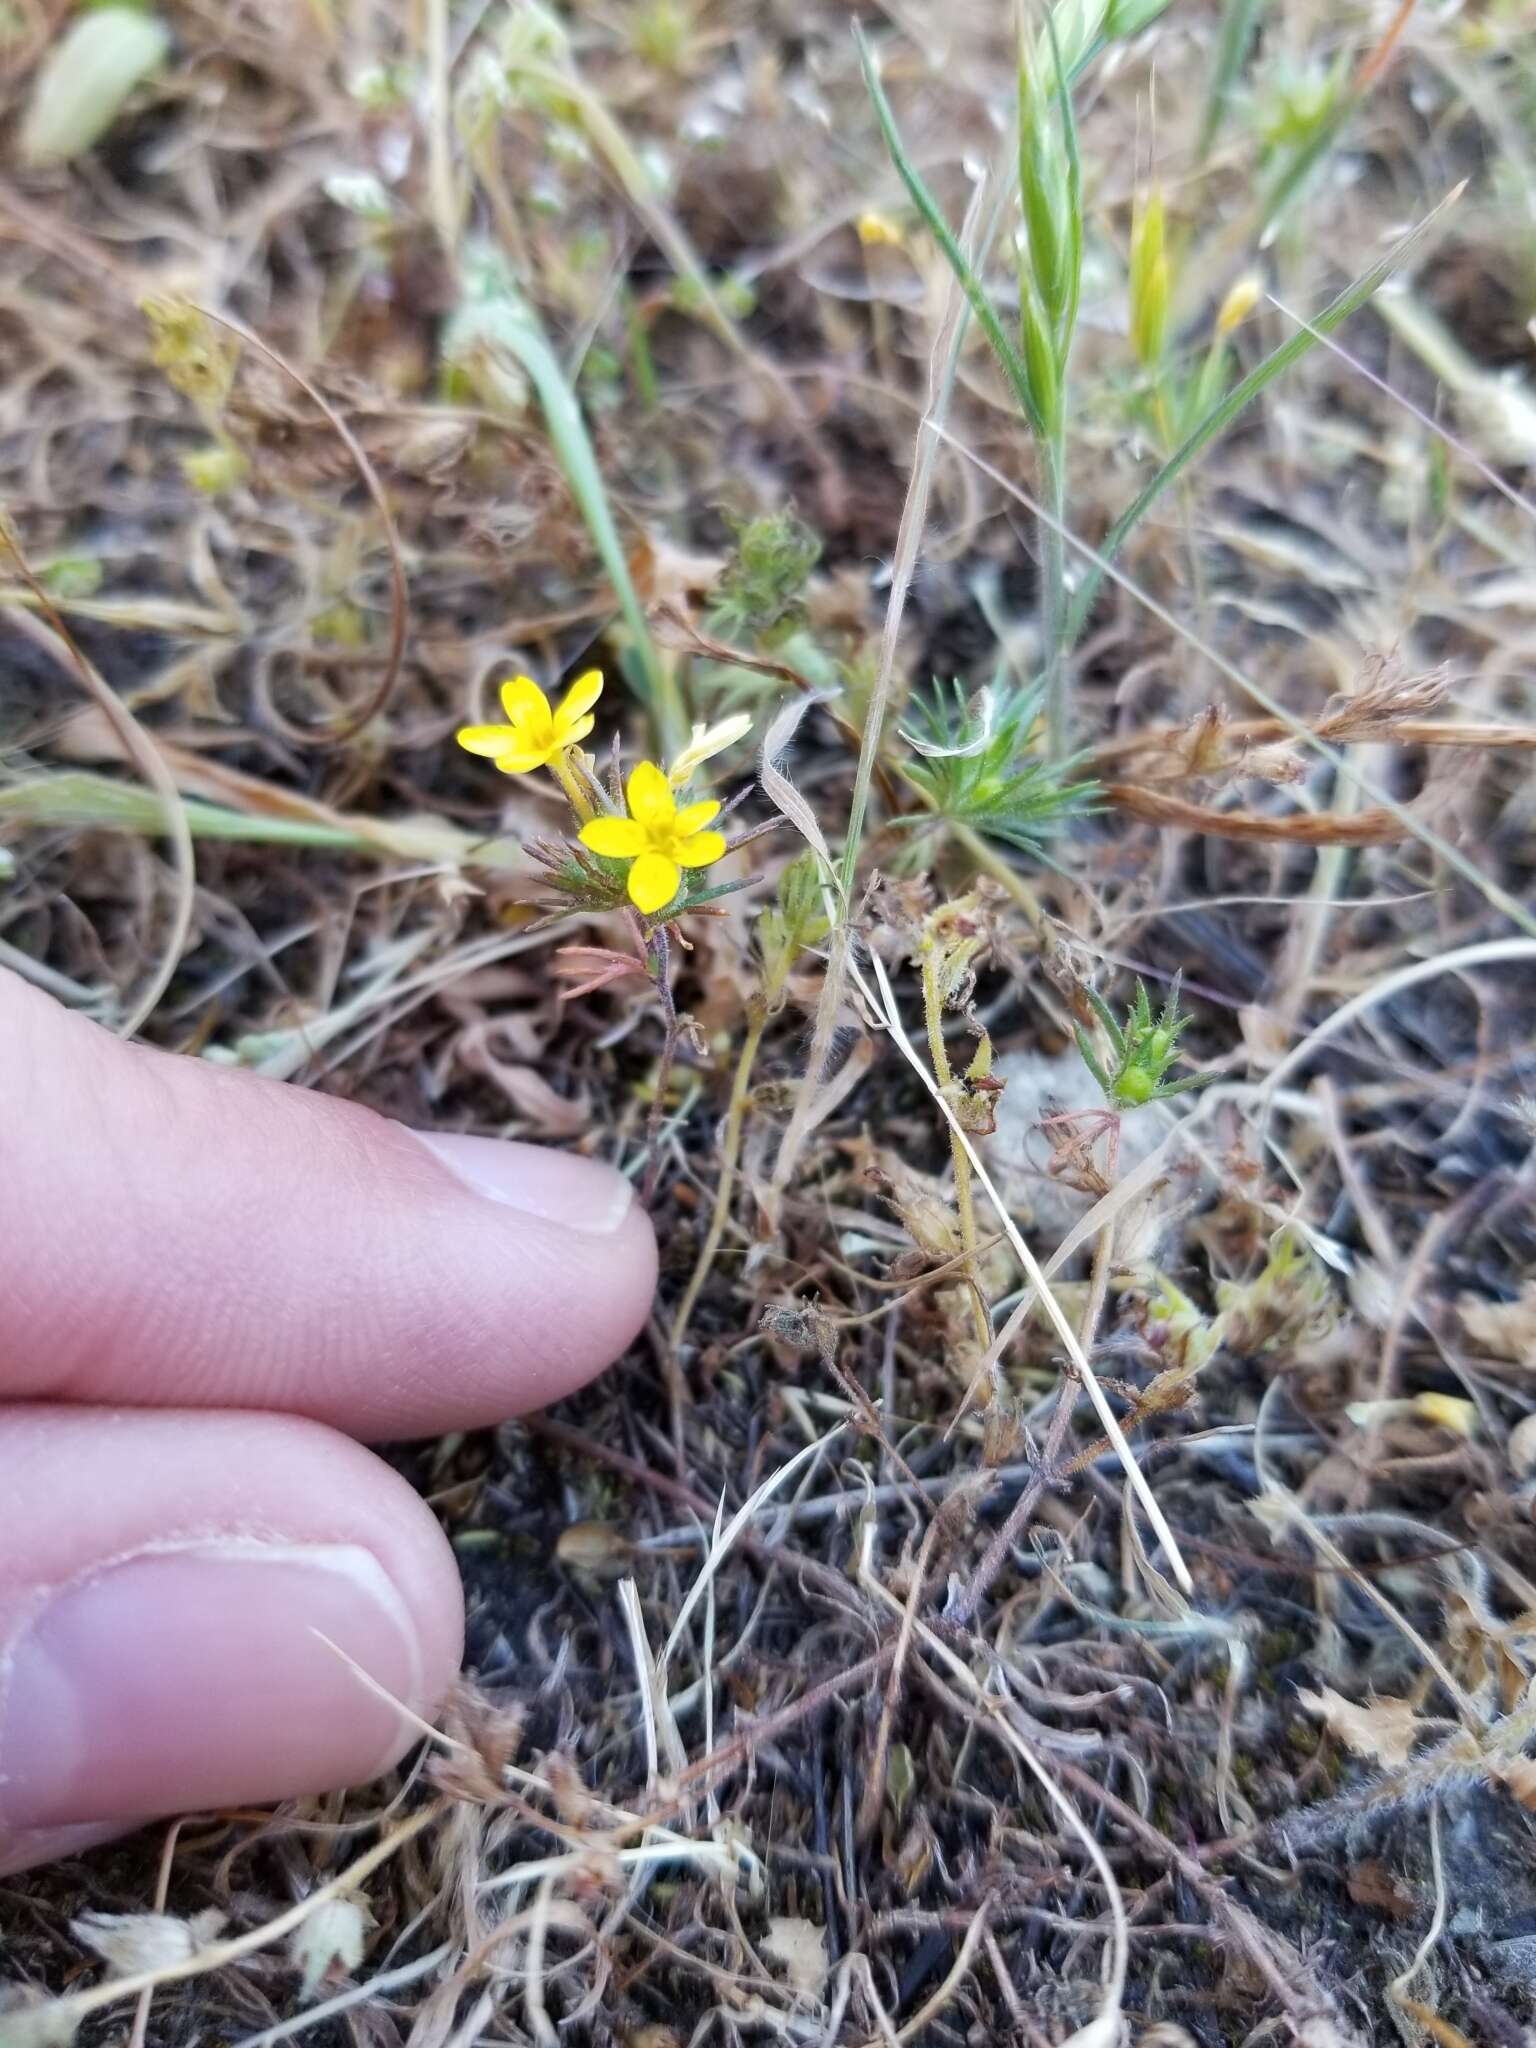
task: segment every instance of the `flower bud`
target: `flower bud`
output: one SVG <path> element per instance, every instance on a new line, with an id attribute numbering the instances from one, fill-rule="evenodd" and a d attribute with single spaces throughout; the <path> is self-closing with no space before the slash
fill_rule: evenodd
<path id="1" fill-rule="evenodd" d="M 1226 338 L 1249 316 L 1261 299 L 1263 292 L 1262 279 L 1255 273 L 1248 273 L 1233 284 L 1222 301 L 1216 317 L 1215 331 L 1218 338 Z"/>

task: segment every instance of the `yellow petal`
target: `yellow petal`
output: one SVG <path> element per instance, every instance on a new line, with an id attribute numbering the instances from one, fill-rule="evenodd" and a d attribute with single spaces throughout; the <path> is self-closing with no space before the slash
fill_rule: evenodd
<path id="1" fill-rule="evenodd" d="M 525 675 L 519 675 L 503 683 L 500 692 L 501 701 L 508 721 L 526 734 L 528 744 L 547 744 L 552 741 L 554 729 L 553 715 L 546 694 L 533 679 Z"/>
<path id="2" fill-rule="evenodd" d="M 505 750 L 495 757 L 494 765 L 500 772 L 511 774 L 523 774 L 532 772 L 548 764 L 550 753 L 549 749 L 520 747 Z"/>
<path id="3" fill-rule="evenodd" d="M 592 709 L 602 693 L 603 677 L 601 670 L 594 669 L 584 673 L 573 683 L 562 699 L 554 714 L 556 722 L 563 732 L 568 724 L 573 724 Z"/>
<path id="4" fill-rule="evenodd" d="M 642 912 L 648 915 L 660 910 L 676 896 L 681 880 L 680 868 L 675 861 L 654 852 L 646 852 L 634 860 L 628 875 L 628 892 L 631 899 Z"/>
<path id="5" fill-rule="evenodd" d="M 669 771 L 669 779 L 674 788 L 681 788 L 704 762 L 734 744 L 751 730 L 752 714 L 743 713 L 734 715 L 709 727 L 700 723 L 694 725 L 689 743 L 673 763 Z"/>
<path id="6" fill-rule="evenodd" d="M 643 760 L 632 771 L 627 784 L 628 807 L 630 815 L 649 830 L 672 828 L 675 815 L 675 801 L 666 777 L 657 765 Z"/>
<path id="7" fill-rule="evenodd" d="M 470 726 L 459 729 L 455 736 L 459 746 L 474 754 L 493 758 L 517 746 L 519 736 L 513 728 L 506 725 L 489 724 Z"/>
<path id="8" fill-rule="evenodd" d="M 689 805 L 678 811 L 675 821 L 674 828 L 679 837 L 687 837 L 711 823 L 721 810 L 721 802 L 710 799 Z"/>
<path id="9" fill-rule="evenodd" d="M 611 858 L 634 858 L 645 853 L 648 842 L 643 828 L 631 818 L 601 817 L 591 820 L 581 828 L 578 836 L 582 844 L 599 855 Z"/>
<path id="10" fill-rule="evenodd" d="M 681 840 L 674 846 L 674 857 L 681 866 L 691 868 L 704 867 L 720 859 L 726 853 L 726 842 L 723 835 L 715 831 L 701 831 Z"/>
<path id="11" fill-rule="evenodd" d="M 1421 1418 L 1439 1425 L 1456 1434 L 1468 1437 L 1474 1433 L 1478 1419 L 1478 1412 L 1474 1403 L 1468 1399 L 1425 1390 L 1413 1398 L 1412 1407 Z"/>
<path id="12" fill-rule="evenodd" d="M 572 747 L 591 733 L 596 722 L 589 714 L 578 719 L 569 725 L 559 725 L 557 731 L 558 750 L 563 751 Z"/>

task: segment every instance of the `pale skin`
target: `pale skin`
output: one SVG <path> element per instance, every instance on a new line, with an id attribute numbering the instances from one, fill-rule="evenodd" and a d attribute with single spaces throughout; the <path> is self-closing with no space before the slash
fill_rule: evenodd
<path id="1" fill-rule="evenodd" d="M 493 1423 L 554 1401 L 610 1363 L 644 1324 L 655 1281 L 655 1239 L 625 1180 L 602 1163 L 483 1137 L 426 1138 L 348 1102 L 123 1043 L 0 972 L 0 1849 L 0 1874 L 36 1864 L 170 1814 L 277 1800 L 370 1779 L 399 1758 L 418 1731 L 387 1699 L 430 1719 L 454 1680 L 463 1647 L 463 1598 L 452 1554 L 433 1513 L 365 1444 Z"/>

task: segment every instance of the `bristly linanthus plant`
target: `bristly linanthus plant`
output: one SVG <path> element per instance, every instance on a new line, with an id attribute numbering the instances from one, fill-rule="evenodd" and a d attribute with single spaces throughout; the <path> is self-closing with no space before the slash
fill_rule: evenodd
<path id="1" fill-rule="evenodd" d="M 920 827 L 940 821 L 1039 858 L 1045 843 L 1071 819 L 1094 808 L 1098 785 L 1088 778 L 1073 776 L 1085 757 L 1081 752 L 1055 763 L 1029 750 L 1042 712 L 1042 686 L 1001 690 L 986 688 L 969 698 L 959 680 L 945 686 L 936 681 L 932 698 L 916 706 L 912 725 L 900 731 L 914 757 L 902 764 L 902 775 L 926 800 L 930 812 L 893 821 L 901 826 Z"/>
<path id="2" fill-rule="evenodd" d="M 1135 998 L 1122 1026 L 1102 997 L 1090 987 L 1085 992 L 1109 1042 L 1114 1058 L 1108 1069 L 1099 1059 L 1084 1029 L 1073 1027 L 1080 1055 L 1112 1109 L 1134 1108 L 1202 1086 L 1211 1076 L 1195 1074 L 1169 1081 L 1165 1076 L 1178 1055 L 1179 1040 L 1192 1019 L 1179 1011 L 1180 978 L 1176 976 L 1161 1012 L 1155 1018 L 1144 982 L 1137 979 Z"/>

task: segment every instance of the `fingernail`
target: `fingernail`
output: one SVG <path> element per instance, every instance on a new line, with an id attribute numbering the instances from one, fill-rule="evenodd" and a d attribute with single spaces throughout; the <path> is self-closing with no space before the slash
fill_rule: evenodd
<path id="1" fill-rule="evenodd" d="M 136 1556 L 56 1593 L 0 1659 L 0 1832 L 111 1822 L 321 1791 L 377 1775 L 407 1746 L 411 1725 L 343 1660 L 350 1659 L 386 1694 L 420 1711 L 420 1652 L 408 1610 L 377 1558 L 358 1545 L 305 1546 L 225 1541 Z"/>
<path id="2" fill-rule="evenodd" d="M 468 1135 L 413 1132 L 414 1136 L 457 1178 L 483 1196 L 559 1226 L 593 1236 L 611 1236 L 619 1229 L 633 1204 L 633 1189 L 625 1178 L 610 1167 L 575 1154 L 527 1144 Z"/>

